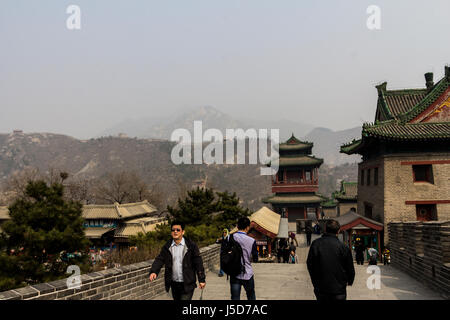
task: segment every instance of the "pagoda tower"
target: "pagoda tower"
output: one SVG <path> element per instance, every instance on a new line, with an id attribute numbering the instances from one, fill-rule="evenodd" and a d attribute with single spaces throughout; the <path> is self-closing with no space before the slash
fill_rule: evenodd
<path id="1" fill-rule="evenodd" d="M 297 229 L 297 219 L 301 224 L 300 228 L 303 228 L 313 220 L 319 219 L 319 215 L 320 203 L 325 200 L 320 196 L 315 193 L 318 191 L 318 169 L 324 160 L 312 156 L 312 151 L 313 143 L 299 141 L 293 134 L 285 143 L 279 143 L 279 169 L 277 173 L 272 176 L 272 191 L 274 195 L 267 198 L 263 199 L 263 203 L 270 203 L 274 211 L 280 214 L 282 218 L 288 218 L 289 231 L 300 232 Z"/>

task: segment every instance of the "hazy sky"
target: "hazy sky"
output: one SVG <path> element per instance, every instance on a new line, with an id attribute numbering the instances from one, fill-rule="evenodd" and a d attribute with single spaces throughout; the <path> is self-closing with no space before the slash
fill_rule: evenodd
<path id="1" fill-rule="evenodd" d="M 376 107 L 376 84 L 387 81 L 388 88 L 425 87 L 424 72 L 433 71 L 436 82 L 443 76 L 445 64 L 450 64 L 450 44 L 448 40 L 450 1 L 374 0 L 319 1 L 315 0 L 161 0 L 155 1 L 65 0 L 0 0 L 0 133 L 21 129 L 27 132 L 40 131 L 62 133 L 81 138 L 91 137 L 124 119 L 170 114 L 183 108 L 210 105 L 234 117 L 295 120 L 338 130 L 358 126 L 364 121 L 373 121 Z M 71 3 L 81 7 L 81 30 L 68 30 L 66 26 L 66 9 Z M 365 11 L 370 4 L 381 8 L 381 30 L 369 30 L 365 24 L 369 16 Z"/>

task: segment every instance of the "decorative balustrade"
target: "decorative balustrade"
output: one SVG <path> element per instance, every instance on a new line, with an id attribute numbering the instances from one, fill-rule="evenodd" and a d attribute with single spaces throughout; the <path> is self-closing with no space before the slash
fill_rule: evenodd
<path id="1" fill-rule="evenodd" d="M 318 183 L 318 179 L 310 181 L 294 180 L 282 181 L 278 181 L 278 182 L 273 179 L 272 180 L 272 186 L 285 185 L 317 185 Z"/>

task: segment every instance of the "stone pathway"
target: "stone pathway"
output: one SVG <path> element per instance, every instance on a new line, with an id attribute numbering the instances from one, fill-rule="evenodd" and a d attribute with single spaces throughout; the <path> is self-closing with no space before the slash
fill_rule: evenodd
<path id="1" fill-rule="evenodd" d="M 299 245 L 297 252 L 300 264 L 257 263 L 253 264 L 255 275 L 255 284 L 256 296 L 258 300 L 315 300 L 313 288 L 305 262 L 309 248 L 305 246 L 304 239 L 298 239 Z M 369 290 L 366 283 L 371 274 L 367 273 L 367 264 L 363 266 L 355 265 L 356 276 L 353 286 L 347 288 L 347 300 L 412 300 L 443 299 L 438 293 L 434 292 L 406 274 L 390 266 L 379 265 L 381 272 L 381 284 L 380 289 Z M 217 270 L 207 273 L 207 284 L 203 294 L 203 300 L 230 300 L 230 287 L 226 277 L 217 277 Z M 171 298 L 167 293 L 154 298 L 156 300 L 167 300 Z M 194 293 L 193 300 L 199 300 L 201 291 L 197 288 Z M 242 287 L 241 299 L 246 300 L 245 291 Z"/>

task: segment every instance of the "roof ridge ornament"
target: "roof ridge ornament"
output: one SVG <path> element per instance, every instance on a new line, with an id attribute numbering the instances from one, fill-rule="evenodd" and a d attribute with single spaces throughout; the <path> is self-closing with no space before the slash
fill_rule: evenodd
<path id="1" fill-rule="evenodd" d="M 119 206 L 120 204 L 118 202 L 114 202 L 114 206 L 119 217 L 122 217 L 122 213 L 121 215 Z"/>
<path id="2" fill-rule="evenodd" d="M 428 72 L 424 74 L 424 75 L 426 82 L 426 87 L 429 92 L 433 87 L 434 85 L 433 78 L 433 72 Z"/>
<path id="3" fill-rule="evenodd" d="M 386 92 L 387 87 L 387 83 L 386 81 L 382 83 L 376 86 L 375 86 L 378 92 L 379 97 L 381 97 L 384 92 Z"/>

